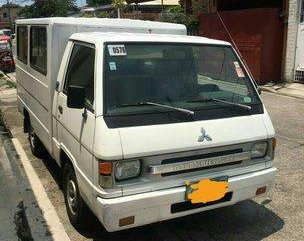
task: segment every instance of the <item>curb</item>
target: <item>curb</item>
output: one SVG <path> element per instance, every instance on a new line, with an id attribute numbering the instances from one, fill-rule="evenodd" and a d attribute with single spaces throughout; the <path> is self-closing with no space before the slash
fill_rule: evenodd
<path id="1" fill-rule="evenodd" d="M 272 89 L 265 87 L 260 86 L 259 88 L 264 92 L 272 93 L 275 94 L 285 96 L 291 97 L 299 99 L 304 99 L 304 96 L 294 95 L 295 94 L 282 93 Z"/>
<path id="2" fill-rule="evenodd" d="M 56 211 L 45 191 L 40 180 L 30 162 L 23 148 L 17 138 L 11 138 L 12 142 L 18 155 L 30 184 L 33 191 L 35 197 L 39 206 L 42 211 L 42 214 L 50 231 L 53 241 L 70 241 L 70 239 L 66 232 L 66 231 L 58 216 Z"/>

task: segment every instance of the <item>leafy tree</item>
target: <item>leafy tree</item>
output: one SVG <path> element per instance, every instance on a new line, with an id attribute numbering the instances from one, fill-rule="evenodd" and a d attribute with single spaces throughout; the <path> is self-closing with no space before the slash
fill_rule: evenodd
<path id="1" fill-rule="evenodd" d="M 124 0 L 113 0 L 112 3 L 114 7 L 117 11 L 118 18 L 122 17 L 120 16 L 121 14 L 121 9 L 124 8 L 125 5 Z"/>
<path id="2" fill-rule="evenodd" d="M 185 0 L 180 0 L 180 5 L 178 6 L 173 6 L 167 9 L 165 13 L 164 13 L 162 17 L 162 21 L 177 23 L 184 24 L 189 29 L 198 29 L 199 27 L 199 14 L 208 12 L 209 6 L 209 1 L 205 0 L 192 0 L 192 4 L 191 8 L 190 8 L 185 11 Z"/>
<path id="3" fill-rule="evenodd" d="M 112 2 L 112 0 L 86 0 L 87 5 L 93 7 L 104 5 L 111 4 Z"/>
<path id="4" fill-rule="evenodd" d="M 25 6 L 21 11 L 20 14 L 22 17 L 29 18 L 49 17 L 62 16 L 66 16 L 68 12 L 69 11 L 77 9 L 76 5 L 76 1 L 74 0 L 34 0 L 33 4 L 29 6 Z"/>

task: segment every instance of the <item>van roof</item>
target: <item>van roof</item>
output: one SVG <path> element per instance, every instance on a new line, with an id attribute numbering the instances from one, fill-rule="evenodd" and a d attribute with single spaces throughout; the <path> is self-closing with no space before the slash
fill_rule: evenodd
<path id="1" fill-rule="evenodd" d="M 128 33 L 120 32 L 122 33 L 112 32 L 85 32 L 83 33 L 77 33 L 73 34 L 70 38 L 72 40 L 81 41 L 94 44 L 101 44 L 104 42 L 160 42 L 183 43 L 193 43 L 202 44 L 221 45 L 232 46 L 229 42 L 201 37 L 181 35 L 165 34 L 154 34 L 132 33 Z"/>
<path id="2" fill-rule="evenodd" d="M 86 18 L 64 17 L 55 17 L 53 18 L 43 18 L 23 19 L 19 19 L 16 21 L 17 25 L 23 24 L 27 24 L 31 25 L 40 24 L 53 25 L 51 24 L 72 25 L 83 25 L 93 27 L 97 26 L 112 27 L 124 28 L 128 27 L 137 28 L 165 29 L 174 29 L 186 31 L 185 25 L 179 24 L 169 23 L 150 21 L 137 20 L 127 19 L 120 19 L 98 18 Z"/>

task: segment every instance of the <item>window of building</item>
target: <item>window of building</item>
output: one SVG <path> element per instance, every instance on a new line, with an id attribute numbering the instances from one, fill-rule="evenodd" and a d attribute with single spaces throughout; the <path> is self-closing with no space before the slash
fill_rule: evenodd
<path id="1" fill-rule="evenodd" d="M 75 43 L 71 55 L 70 60 L 67 71 L 63 93 L 67 93 L 68 86 L 74 85 L 75 86 L 80 86 L 84 87 L 85 91 L 86 106 L 89 110 L 93 111 L 94 94 L 94 71 L 95 55 L 95 51 L 94 47 L 82 44 Z"/>
<path id="2" fill-rule="evenodd" d="M 5 20 L 8 16 L 9 15 L 5 12 L 3 12 L 3 17 Z"/>
<path id="3" fill-rule="evenodd" d="M 38 27 L 31 27 L 30 32 L 30 40 L 31 38 L 30 47 L 30 63 L 31 67 L 35 69 L 41 73 L 45 75 L 47 74 L 47 32 L 46 27 L 41 27 L 36 26 Z"/>
<path id="4" fill-rule="evenodd" d="M 18 60 L 19 60 L 24 63 L 27 64 L 28 52 L 28 35 L 27 26 L 18 26 L 17 29 L 17 54 Z"/>

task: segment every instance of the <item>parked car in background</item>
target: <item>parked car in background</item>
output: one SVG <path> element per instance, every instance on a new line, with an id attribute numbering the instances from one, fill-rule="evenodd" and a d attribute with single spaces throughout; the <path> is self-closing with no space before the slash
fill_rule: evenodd
<path id="1" fill-rule="evenodd" d="M 12 41 L 10 37 L 8 36 L 3 35 L 1 36 L 0 37 L 0 68 L 4 73 L 8 73 L 14 71 L 15 69 L 15 64 L 13 56 L 12 47 Z"/>
<path id="2" fill-rule="evenodd" d="M 12 31 L 9 29 L 1 29 L 0 32 L 0 36 L 4 36 L 2 35 L 7 36 L 11 37 L 12 35 Z"/>

